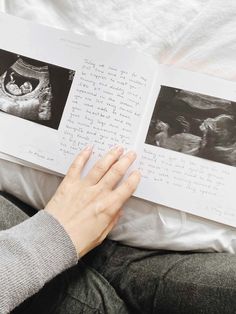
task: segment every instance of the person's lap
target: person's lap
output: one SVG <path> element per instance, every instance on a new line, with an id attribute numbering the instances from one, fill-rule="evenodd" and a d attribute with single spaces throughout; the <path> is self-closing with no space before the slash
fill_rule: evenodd
<path id="1" fill-rule="evenodd" d="M 236 313 L 235 287 L 236 279 L 236 255 L 217 253 L 180 253 L 164 251 L 155 251 L 139 249 L 123 245 L 113 241 L 107 240 L 102 245 L 91 252 L 75 267 L 60 275 L 50 282 L 36 295 L 22 304 L 14 313 L 46 313 L 64 314 L 69 313 L 151 313 L 211 313 Z M 20 216 L 19 221 L 25 220 L 26 216 L 9 203 L 1 203 L 1 219 L 4 219 L 4 210 L 8 221 L 6 226 L 9 227 L 9 217 L 13 217 L 14 209 L 18 211 L 15 217 Z"/>
<path id="2" fill-rule="evenodd" d="M 12 314 L 60 314 L 75 314 L 82 313 L 91 314 L 98 313 L 127 314 L 129 312 L 125 304 L 122 300 L 116 293 L 113 287 L 95 270 L 80 262 L 79 261 L 78 265 L 59 275 L 47 284 L 44 287 L 41 291 L 27 300 L 12 312 Z"/>
<path id="3" fill-rule="evenodd" d="M 212 313 L 216 314 L 231 313 L 236 313 L 236 256 L 228 253 L 195 253 L 159 251 L 152 251 L 123 246 L 118 243 L 108 241 L 88 255 L 87 260 L 88 264 L 95 269 L 110 282 L 120 296 L 130 307 L 133 313 L 157 313 L 170 314 L 181 313 L 185 314 L 196 313 Z"/>

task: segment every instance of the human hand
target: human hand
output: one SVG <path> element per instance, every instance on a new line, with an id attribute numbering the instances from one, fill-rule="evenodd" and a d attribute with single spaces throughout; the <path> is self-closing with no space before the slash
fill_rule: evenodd
<path id="1" fill-rule="evenodd" d="M 135 171 L 123 182 L 117 188 L 117 185 L 137 156 L 133 151 L 123 155 L 123 148 L 119 147 L 114 148 L 106 154 L 103 158 L 99 160 L 85 177 L 81 179 L 81 173 L 91 154 L 92 148 L 87 146 L 78 156 L 72 164 L 67 174 L 55 194 L 44 209 L 48 212 L 61 223 L 73 242 L 80 258 L 98 245 L 101 244 L 118 220 L 122 212 L 121 209 L 126 200 L 131 196 L 136 189 L 140 179 L 140 175 L 139 171 Z"/>

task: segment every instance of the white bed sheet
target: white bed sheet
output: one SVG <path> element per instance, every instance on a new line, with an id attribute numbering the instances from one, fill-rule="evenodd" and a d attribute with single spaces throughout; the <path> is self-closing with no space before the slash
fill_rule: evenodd
<path id="1" fill-rule="evenodd" d="M 132 47 L 154 56 L 159 62 L 173 64 L 192 70 L 219 76 L 231 80 L 236 80 L 236 22 L 235 18 L 236 10 L 236 3 L 232 0 L 203 0 L 175 0 L 149 0 L 145 1 L 133 0 L 105 0 L 101 1 L 91 0 L 20 0 L 0 0 L 0 10 L 41 23 L 81 33 L 93 35 L 101 39 Z M 158 249 L 214 251 L 236 252 L 236 230 L 227 226 L 178 211 L 133 198 L 125 205 L 125 213 L 109 237 L 129 245 L 147 248 Z M 43 208 L 60 183 L 60 178 L 6 161 L 0 159 L 0 190 L 5 190 L 37 208 Z"/>

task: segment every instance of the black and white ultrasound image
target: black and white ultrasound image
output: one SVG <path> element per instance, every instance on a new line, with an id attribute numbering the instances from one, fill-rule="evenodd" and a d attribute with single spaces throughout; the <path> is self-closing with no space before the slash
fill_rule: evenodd
<path id="1" fill-rule="evenodd" d="M 236 166 L 236 103 L 231 101 L 193 92 L 166 86 L 162 86 L 156 102 L 146 138 L 145 143 L 151 145 L 210 160 L 222 163 L 227 165 Z"/>
<path id="2" fill-rule="evenodd" d="M 8 114 L 40 124 L 54 129 L 58 129 L 68 97 L 74 77 L 76 71 L 33 59 L 4 50 L 0 50 L 0 111 L 3 113 Z"/>

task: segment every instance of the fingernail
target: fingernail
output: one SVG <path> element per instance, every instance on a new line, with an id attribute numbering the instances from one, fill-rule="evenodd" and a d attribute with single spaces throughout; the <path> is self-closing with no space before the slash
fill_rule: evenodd
<path id="1" fill-rule="evenodd" d="M 121 145 L 117 145 L 112 149 L 118 153 L 123 153 L 124 149 Z"/>
<path id="2" fill-rule="evenodd" d="M 93 145 L 87 145 L 84 149 L 84 151 L 92 151 L 93 147 Z"/>

